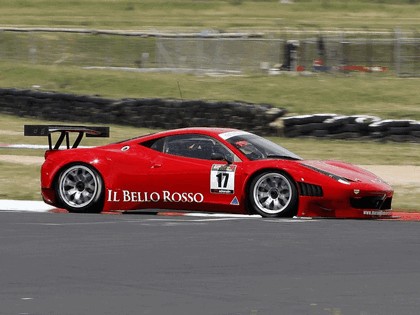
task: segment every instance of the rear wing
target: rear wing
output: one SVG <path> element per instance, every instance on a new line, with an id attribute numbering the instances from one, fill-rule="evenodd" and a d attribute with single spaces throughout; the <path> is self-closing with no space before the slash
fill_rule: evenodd
<path id="1" fill-rule="evenodd" d="M 77 148 L 85 134 L 87 138 L 88 137 L 109 137 L 109 127 L 97 127 L 79 126 L 57 125 L 24 125 L 24 136 L 47 136 L 48 138 L 49 150 L 58 150 L 62 144 L 65 139 L 67 149 L 73 148 Z M 70 147 L 70 133 L 79 133 L 71 146 Z M 60 134 L 53 147 L 52 140 L 52 133 L 60 133 Z"/>

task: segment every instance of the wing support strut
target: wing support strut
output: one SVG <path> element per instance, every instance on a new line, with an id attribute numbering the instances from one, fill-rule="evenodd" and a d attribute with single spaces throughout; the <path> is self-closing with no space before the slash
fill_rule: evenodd
<path id="1" fill-rule="evenodd" d="M 65 140 L 65 144 L 67 149 L 73 148 L 77 148 L 81 142 L 84 136 L 89 137 L 109 137 L 110 132 L 109 127 L 97 126 L 90 127 L 88 126 L 79 126 L 57 125 L 24 125 L 24 136 L 47 136 L 48 140 L 49 150 L 58 150 Z M 70 145 L 70 133 L 76 133 L 78 134 L 72 145 Z M 59 133 L 59 136 L 54 145 L 52 135 L 54 133 Z"/>

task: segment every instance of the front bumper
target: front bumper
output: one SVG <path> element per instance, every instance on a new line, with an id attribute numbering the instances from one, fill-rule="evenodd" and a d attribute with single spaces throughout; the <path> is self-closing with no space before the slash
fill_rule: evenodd
<path id="1" fill-rule="evenodd" d="M 300 196 L 299 203 L 298 216 L 305 217 L 347 218 L 354 219 L 367 219 L 392 218 L 392 205 L 393 191 L 391 187 L 379 187 L 390 189 L 377 189 L 378 187 L 349 187 L 346 189 L 324 189 L 324 196 Z"/>

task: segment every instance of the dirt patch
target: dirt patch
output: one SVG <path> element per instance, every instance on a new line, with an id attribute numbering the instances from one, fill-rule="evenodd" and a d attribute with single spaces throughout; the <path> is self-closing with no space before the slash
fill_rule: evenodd
<path id="1" fill-rule="evenodd" d="M 420 166 L 406 165 L 361 165 L 361 167 L 375 174 L 380 177 L 384 180 L 391 185 L 416 186 L 420 186 Z"/>
<path id="2" fill-rule="evenodd" d="M 6 130 L 0 130 L 0 135 L 15 136 L 22 136 L 22 131 L 18 131 Z"/>
<path id="3" fill-rule="evenodd" d="M 0 161 L 3 162 L 19 164 L 26 165 L 41 165 L 44 161 L 44 157 L 35 156 L 7 155 L 0 155 Z"/>

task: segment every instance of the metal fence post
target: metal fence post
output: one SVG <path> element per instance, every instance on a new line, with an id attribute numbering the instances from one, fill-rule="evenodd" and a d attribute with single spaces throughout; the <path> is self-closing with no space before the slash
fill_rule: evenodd
<path id="1" fill-rule="evenodd" d="M 401 37 L 399 29 L 395 29 L 394 33 L 395 35 L 394 44 L 395 64 L 395 69 L 397 76 L 400 76 L 401 74 L 401 41 L 400 37 Z"/>
<path id="2" fill-rule="evenodd" d="M 414 63 L 413 71 L 415 76 L 420 76 L 420 37 L 418 32 L 417 31 L 413 31 L 414 39 L 415 39 L 414 48 L 414 52 L 413 65 Z"/>

